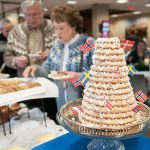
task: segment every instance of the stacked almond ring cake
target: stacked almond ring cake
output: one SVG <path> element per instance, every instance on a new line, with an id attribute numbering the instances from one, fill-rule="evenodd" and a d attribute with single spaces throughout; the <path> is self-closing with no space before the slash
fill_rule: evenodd
<path id="1" fill-rule="evenodd" d="M 129 79 L 128 74 L 128 69 L 126 65 L 124 49 L 120 48 L 120 42 L 118 38 L 98 38 L 95 43 L 95 50 L 93 58 L 93 64 L 91 67 L 90 74 L 91 72 L 92 76 L 90 80 L 85 87 L 82 105 L 83 112 L 79 112 L 79 121 L 84 125 L 93 128 L 101 129 L 103 128 L 121 130 L 126 128 L 130 126 L 138 124 L 141 118 L 140 113 L 136 113 L 131 110 L 137 105 Z"/>

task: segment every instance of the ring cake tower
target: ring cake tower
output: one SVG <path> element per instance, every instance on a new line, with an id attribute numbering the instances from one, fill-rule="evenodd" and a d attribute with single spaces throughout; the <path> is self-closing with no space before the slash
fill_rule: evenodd
<path id="1" fill-rule="evenodd" d="M 103 129 L 101 128 L 121 130 L 137 124 L 140 120 L 140 113 L 135 113 L 133 110 L 137 104 L 137 102 L 134 97 L 133 90 L 129 81 L 128 72 L 128 67 L 126 66 L 124 49 L 120 48 L 120 42 L 118 38 L 98 38 L 95 43 L 95 49 L 93 59 L 93 64 L 91 67 L 90 74 L 91 72 L 92 76 L 90 80 L 87 84 L 85 88 L 81 107 L 82 105 L 83 112 L 79 112 L 79 121 L 84 125 L 92 128 Z"/>

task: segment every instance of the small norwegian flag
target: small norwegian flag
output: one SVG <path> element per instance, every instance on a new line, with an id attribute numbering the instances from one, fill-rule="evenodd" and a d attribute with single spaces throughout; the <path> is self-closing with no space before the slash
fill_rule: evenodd
<path id="1" fill-rule="evenodd" d="M 135 41 L 128 40 L 124 40 L 120 47 L 121 48 L 122 48 L 126 50 L 131 50 L 133 46 L 135 43 Z"/>
<path id="2" fill-rule="evenodd" d="M 78 77 L 76 78 L 75 78 L 72 80 L 70 81 L 73 83 L 74 87 L 77 87 L 81 85 L 82 84 Z"/>
<path id="3" fill-rule="evenodd" d="M 136 106 L 132 108 L 132 111 L 136 113 L 141 109 L 141 106 L 137 104 Z"/>
<path id="4" fill-rule="evenodd" d="M 80 47 L 80 51 L 81 51 L 85 54 L 86 54 L 93 48 L 94 48 L 95 45 L 93 39 L 92 38 L 88 38 L 85 43 L 86 44 L 81 45 Z"/>
<path id="5" fill-rule="evenodd" d="M 71 110 L 73 114 L 77 114 L 81 112 L 84 112 L 81 106 L 79 105 L 80 106 L 72 107 L 69 109 Z"/>
<path id="6" fill-rule="evenodd" d="M 129 73 L 132 77 L 136 72 L 137 71 L 133 65 L 129 65 L 128 68 Z"/>
<path id="7" fill-rule="evenodd" d="M 138 90 L 134 95 L 137 100 L 138 100 L 142 103 L 143 103 L 149 98 L 140 90 Z"/>
<path id="8" fill-rule="evenodd" d="M 105 107 L 109 109 L 110 110 L 112 110 L 112 105 L 107 99 L 105 102 Z"/>

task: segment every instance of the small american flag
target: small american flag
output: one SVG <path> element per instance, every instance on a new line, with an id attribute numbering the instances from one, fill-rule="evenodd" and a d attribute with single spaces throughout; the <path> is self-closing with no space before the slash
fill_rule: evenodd
<path id="1" fill-rule="evenodd" d="M 73 83 L 74 87 L 77 87 L 81 85 L 82 84 L 78 77 L 76 78 L 75 78 L 72 80 L 70 81 Z"/>
<path id="2" fill-rule="evenodd" d="M 124 40 L 121 45 L 120 48 L 122 48 L 126 50 L 131 50 L 135 42 L 135 41 L 128 40 Z"/>
<path id="3" fill-rule="evenodd" d="M 93 47 L 94 49 L 95 43 L 94 45 L 94 40 L 92 38 L 88 38 L 85 43 L 86 44 L 81 45 L 80 50 L 81 51 L 85 54 L 87 54 Z"/>
<path id="4" fill-rule="evenodd" d="M 109 109 L 110 110 L 112 110 L 112 105 L 107 99 L 105 102 L 105 107 Z"/>
<path id="5" fill-rule="evenodd" d="M 142 103 L 143 103 L 149 98 L 140 90 L 138 90 L 134 95 L 137 100 L 138 100 Z"/>
<path id="6" fill-rule="evenodd" d="M 71 110 L 73 114 L 77 114 L 81 112 L 84 112 L 81 106 L 80 105 L 75 107 L 70 107 L 70 111 Z"/>
<path id="7" fill-rule="evenodd" d="M 132 77 L 134 75 L 136 71 L 137 71 L 133 65 L 129 65 L 128 68 L 129 73 Z"/>
<path id="8" fill-rule="evenodd" d="M 136 113 L 141 109 L 141 106 L 137 104 L 137 105 L 132 108 L 132 111 Z"/>

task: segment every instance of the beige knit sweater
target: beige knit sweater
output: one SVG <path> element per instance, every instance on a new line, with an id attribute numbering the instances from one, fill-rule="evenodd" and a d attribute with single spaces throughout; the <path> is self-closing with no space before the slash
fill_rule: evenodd
<path id="1" fill-rule="evenodd" d="M 55 34 L 53 25 L 51 21 L 45 19 L 43 22 L 43 23 L 39 29 L 29 29 L 26 23 L 27 22 L 24 22 L 20 24 L 13 28 L 9 34 L 8 39 L 7 49 L 4 55 L 4 60 L 7 66 L 18 70 L 18 76 L 21 76 L 23 69 L 17 68 L 15 65 L 14 60 L 16 56 L 19 56 L 24 55 L 29 56 L 29 54 L 35 54 L 41 51 L 49 51 L 53 43 L 56 38 L 56 34 Z M 36 64 L 41 64 L 42 62 L 35 61 L 33 57 L 29 57 L 29 64 L 27 65 Z"/>

